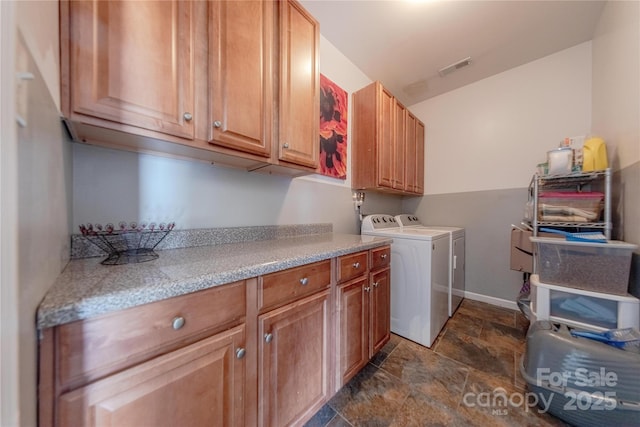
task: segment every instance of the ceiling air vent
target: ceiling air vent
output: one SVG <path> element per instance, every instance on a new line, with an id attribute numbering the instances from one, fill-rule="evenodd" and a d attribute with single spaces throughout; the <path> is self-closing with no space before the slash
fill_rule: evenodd
<path id="1" fill-rule="evenodd" d="M 442 78 L 443 77 L 459 69 L 467 66 L 471 64 L 471 57 L 467 57 L 457 62 L 443 68 L 439 70 L 439 74 Z"/>

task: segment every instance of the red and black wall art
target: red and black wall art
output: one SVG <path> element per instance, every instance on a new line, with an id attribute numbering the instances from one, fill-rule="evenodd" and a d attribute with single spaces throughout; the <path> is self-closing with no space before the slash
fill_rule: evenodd
<path id="1" fill-rule="evenodd" d="M 347 175 L 347 128 L 348 94 L 333 82 L 321 74 L 320 77 L 320 130 L 319 134 L 320 142 L 320 165 L 318 171 L 321 174 L 340 179 L 346 179 Z"/>

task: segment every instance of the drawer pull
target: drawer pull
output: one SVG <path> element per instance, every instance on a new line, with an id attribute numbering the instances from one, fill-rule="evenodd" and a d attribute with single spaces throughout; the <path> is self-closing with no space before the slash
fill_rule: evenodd
<path id="1" fill-rule="evenodd" d="M 300 280 L 301 285 L 305 286 L 306 285 L 308 284 L 308 278 L 306 277 L 302 278 Z"/>
<path id="2" fill-rule="evenodd" d="M 182 328 L 183 327 L 185 323 L 185 319 L 183 317 L 179 316 L 177 317 L 175 317 L 172 321 L 172 327 L 174 330 L 178 330 Z"/>
<path id="3" fill-rule="evenodd" d="M 381 254 L 381 259 L 385 260 L 387 258 L 387 254 L 386 253 L 382 253 L 384 254 Z"/>
<path id="4" fill-rule="evenodd" d="M 370 292 L 371 287 L 370 289 L 370 287 L 366 287 L 363 289 L 367 292 Z"/>
<path id="5" fill-rule="evenodd" d="M 355 262 L 354 264 L 353 262 L 353 268 L 358 269 L 360 267 L 360 263 L 359 262 Z"/>
<path id="6" fill-rule="evenodd" d="M 373 285 L 374 288 L 377 288 L 379 286 L 379 282 L 374 282 Z"/>
<path id="7" fill-rule="evenodd" d="M 273 339 L 273 335 L 270 333 L 268 333 L 264 335 L 264 339 L 266 343 L 270 343 Z"/>
<path id="8" fill-rule="evenodd" d="M 244 358 L 245 354 L 246 354 L 246 350 L 243 348 L 238 348 L 236 351 L 236 357 L 237 359 L 241 359 Z"/>

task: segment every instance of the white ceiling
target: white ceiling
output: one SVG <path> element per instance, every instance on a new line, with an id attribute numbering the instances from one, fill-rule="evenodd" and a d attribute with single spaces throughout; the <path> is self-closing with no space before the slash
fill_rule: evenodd
<path id="1" fill-rule="evenodd" d="M 506 1 L 412 0 L 342 1 L 320 0 L 301 0 L 301 4 L 319 21 L 321 34 L 347 57 L 371 79 L 380 81 L 404 104 L 409 106 L 429 98 L 592 39 L 595 26 L 606 1 L 526 1 L 516 0 Z M 438 70 L 470 56 L 472 64 L 443 77 L 439 76 Z"/>

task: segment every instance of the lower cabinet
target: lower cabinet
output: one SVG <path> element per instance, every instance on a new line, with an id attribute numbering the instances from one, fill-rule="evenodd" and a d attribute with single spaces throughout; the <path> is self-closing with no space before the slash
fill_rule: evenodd
<path id="1" fill-rule="evenodd" d="M 270 274 L 43 330 L 39 359 L 39 426 L 98 426 L 111 427 L 134 426 L 249 426 L 274 427 L 303 425 L 352 377 L 386 344 L 390 335 L 390 246 L 383 246 Z"/>
<path id="2" fill-rule="evenodd" d="M 374 355 L 390 340 L 390 268 L 386 269 L 370 274 L 370 284 L 371 282 L 370 297 L 371 304 L 370 313 L 370 335 L 369 358 Z"/>
<path id="3" fill-rule="evenodd" d="M 337 382 L 338 389 L 357 373 L 368 362 L 369 344 L 368 336 L 369 322 L 369 295 L 366 289 L 368 281 L 366 276 L 339 286 L 337 292 L 339 320 L 339 354 L 340 358 Z"/>
<path id="4" fill-rule="evenodd" d="M 247 355 L 255 354 L 255 344 L 246 339 L 246 282 L 241 281 L 169 299 L 142 305 L 89 319 L 65 324 L 44 330 L 39 353 L 39 426 L 102 426 L 106 427 L 204 425 L 244 426 L 245 402 L 249 393 L 246 385 Z"/>
<path id="5" fill-rule="evenodd" d="M 203 426 L 207 425 L 234 426 L 244 426 L 244 412 L 245 368 L 244 349 L 239 346 L 244 342 L 245 328 L 241 325 L 146 362 L 60 396 L 57 423 L 61 426 L 105 426 L 114 427 L 151 425 L 156 426 Z"/>
<path id="6" fill-rule="evenodd" d="M 259 385 L 259 414 L 258 418 L 260 426 L 282 426 L 297 425 L 308 419 L 325 403 L 329 396 L 329 342 L 329 311 L 330 291 L 327 290 L 259 316 L 259 335 L 260 341 L 258 353 L 259 367 L 258 371 Z"/>
<path id="7" fill-rule="evenodd" d="M 339 283 L 337 289 L 338 355 L 339 359 L 337 365 L 336 390 L 347 382 L 365 366 L 368 362 L 390 339 L 390 247 L 386 246 L 382 248 L 365 252 L 369 260 L 367 264 L 371 269 L 366 268 L 358 278 L 343 283 Z M 344 262 L 340 260 L 338 264 L 349 264 Z M 356 255 L 348 255 L 352 258 Z"/>

